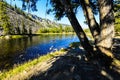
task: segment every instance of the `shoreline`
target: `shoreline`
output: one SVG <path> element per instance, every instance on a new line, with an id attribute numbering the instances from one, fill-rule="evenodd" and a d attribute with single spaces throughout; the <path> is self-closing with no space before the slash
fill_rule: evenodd
<path id="1" fill-rule="evenodd" d="M 3 70 L 5 71 L 0 71 L 0 80 L 25 80 L 29 78 L 29 77 L 35 75 L 33 74 L 37 74 L 37 72 L 41 72 L 42 73 L 48 70 L 56 60 L 60 59 L 59 58 L 68 54 L 70 49 L 79 47 L 78 41 L 77 43 L 72 43 L 71 42 L 70 47 L 63 49 L 65 48 L 61 48 L 60 50 L 53 52 L 51 52 L 47 54 L 34 59 L 31 61 L 26 62 L 22 64 L 19 64 L 14 67 L 11 69 L 7 71 Z M 21 76 L 23 77 L 20 77 Z"/>
<path id="2" fill-rule="evenodd" d="M 4 35 L 0 36 L 0 39 L 14 39 L 26 37 L 38 36 L 43 35 L 50 35 L 61 34 L 59 35 L 64 34 L 76 34 L 74 33 L 41 33 L 37 34 L 26 34 L 22 35 L 24 34 L 18 35 L 14 34 L 16 35 Z"/>
<path id="3" fill-rule="evenodd" d="M 93 75 L 100 72 L 99 71 L 97 72 L 98 68 L 97 66 L 90 61 L 89 62 L 85 56 L 84 52 L 83 52 L 84 50 L 80 52 L 76 51 L 79 49 L 77 48 L 72 48 L 79 45 L 76 45 L 79 43 L 75 43 L 71 44 L 73 45 L 71 49 L 74 51 L 70 52 L 68 47 L 67 50 L 63 49 L 62 50 L 51 53 L 49 53 L 46 55 L 40 57 L 31 61 L 29 61 L 20 65 L 19 65 L 12 69 L 8 71 L 2 72 L 0 72 L 0 79 L 3 80 L 28 80 L 30 78 L 31 78 L 30 80 L 35 79 L 33 78 L 37 78 L 36 75 L 43 74 L 42 76 L 46 74 L 47 72 L 48 74 L 46 75 L 53 75 L 49 78 L 53 78 L 51 77 L 56 76 L 56 73 L 54 73 L 54 69 L 56 71 L 58 71 L 58 68 L 61 72 L 59 72 L 57 73 L 59 74 L 63 74 L 62 72 L 64 72 L 65 70 L 66 72 L 66 68 L 63 67 L 66 67 L 65 65 L 69 66 L 67 67 L 68 70 L 70 66 L 71 75 L 72 73 L 73 75 L 73 69 L 78 65 L 83 66 L 85 66 L 80 68 L 83 71 L 90 71 L 85 73 L 86 74 L 89 74 L 87 75 L 85 76 L 89 77 L 87 76 L 92 77 L 88 75 L 92 72 Z M 114 59 L 114 61 L 111 65 L 115 66 L 117 64 L 119 68 L 120 65 L 118 60 Z M 101 70 L 101 74 L 105 75 L 104 74 L 103 72 L 106 72 L 103 70 Z M 78 61 L 82 63 L 80 64 L 74 63 L 75 62 Z M 64 65 L 63 64 L 62 62 L 63 60 L 67 62 L 64 63 Z M 54 67 L 55 63 L 56 61 L 56 67 Z M 38 79 L 40 80 L 43 80 L 44 78 L 43 76 L 43 79 Z M 53 69 L 53 70 L 51 73 L 50 70 L 51 70 Z M 99 65 L 99 69 L 101 69 L 101 68 Z M 94 71 L 96 71 L 96 73 L 94 74 Z M 61 69 L 62 70 L 64 70 L 64 71 L 61 71 Z M 39 76 L 42 78 L 41 75 Z M 70 61 L 73 61 L 73 64 L 72 62 Z M 78 73 L 79 71 L 79 70 L 78 68 Z M 74 71 L 75 73 L 77 72 L 75 71 Z M 99 75 L 99 76 L 103 77 L 100 75 Z M 68 63 L 69 61 L 69 65 Z M 71 67 L 72 65 L 72 69 Z M 69 71 L 68 73 L 70 73 Z M 90 64 L 87 64 L 88 63 Z"/>
<path id="4" fill-rule="evenodd" d="M 11 69 L 7 71 L 0 72 L 0 80 L 23 80 L 29 78 L 29 76 L 31 76 L 35 74 L 39 71 L 44 72 L 45 71 L 50 67 L 52 67 L 49 65 L 56 61 L 57 59 L 57 57 L 62 56 L 64 56 L 66 54 L 66 50 L 65 52 L 63 49 L 58 51 L 52 53 L 52 52 L 45 55 L 41 56 L 38 58 L 31 61 L 29 61 L 25 63 L 18 65 L 12 69 Z M 50 60 L 51 62 L 50 63 L 50 64 L 47 64 Z M 46 68 L 43 67 L 46 66 Z M 39 69 L 37 68 L 40 67 Z"/>

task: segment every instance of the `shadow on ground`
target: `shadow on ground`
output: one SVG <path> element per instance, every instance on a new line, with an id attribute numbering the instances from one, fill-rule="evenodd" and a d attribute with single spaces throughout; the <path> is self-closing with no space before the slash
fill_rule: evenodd
<path id="1" fill-rule="evenodd" d="M 47 71 L 43 72 L 44 73 L 39 72 L 31 77 L 29 80 L 120 80 L 120 73 L 115 70 L 115 69 L 119 70 L 120 70 L 120 68 L 118 69 L 117 68 L 113 66 L 105 67 L 105 66 L 98 63 L 98 61 L 94 60 L 88 61 L 85 55 L 85 51 L 79 48 L 74 48 L 76 49 L 70 48 L 68 48 L 68 51 L 66 55 L 64 56 L 59 56 L 55 58 L 58 58 Z M 114 48 L 114 54 L 116 50 L 115 49 L 117 49 L 117 47 L 114 47 Z"/>

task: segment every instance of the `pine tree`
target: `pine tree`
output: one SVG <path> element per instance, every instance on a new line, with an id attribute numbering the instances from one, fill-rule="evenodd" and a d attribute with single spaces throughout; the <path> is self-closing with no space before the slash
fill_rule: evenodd
<path id="1" fill-rule="evenodd" d="M 6 8 L 7 10 L 6 5 L 4 2 L 0 2 L 0 27 L 4 28 L 3 29 L 3 31 L 4 33 L 2 34 L 6 35 L 11 33 L 10 29 L 11 27 L 11 25 L 9 21 L 9 18 L 6 12 L 7 12 Z"/>
<path id="2" fill-rule="evenodd" d="M 114 12 L 115 18 L 115 29 L 116 35 L 120 35 L 120 0 L 115 0 L 114 3 L 114 10 L 115 14 Z"/>

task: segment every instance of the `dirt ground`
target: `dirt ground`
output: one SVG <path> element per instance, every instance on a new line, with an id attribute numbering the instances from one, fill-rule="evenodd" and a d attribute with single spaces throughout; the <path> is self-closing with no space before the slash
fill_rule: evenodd
<path id="1" fill-rule="evenodd" d="M 89 61 L 85 55 L 85 51 L 83 49 L 77 48 L 73 49 L 75 48 L 70 48 L 65 56 L 59 56 L 55 58 L 58 58 L 55 62 L 51 63 L 51 61 L 47 63 L 52 65 L 49 69 L 44 72 L 37 72 L 39 73 L 34 75 L 28 80 L 120 80 L 120 67 L 117 67 L 112 65 L 106 66 L 108 64 L 101 64 L 97 61 L 95 60 L 91 60 Z M 120 39 L 114 39 L 114 41 L 113 52 L 116 57 L 116 58 L 120 60 Z M 102 59 L 103 63 L 106 62 L 106 58 L 105 61 L 103 60 Z"/>
<path id="2" fill-rule="evenodd" d="M 65 53 L 65 55 L 60 56 L 56 56 L 53 58 L 44 62 L 40 63 L 39 63 L 34 67 L 33 67 L 29 70 L 26 72 L 24 72 L 15 76 L 5 79 L 8 80 L 120 80 L 120 66 L 108 64 L 112 62 L 108 62 L 106 58 L 99 57 L 99 59 L 94 59 L 88 60 L 88 58 L 86 57 L 84 49 L 80 48 L 82 47 L 77 47 L 75 48 L 69 48 L 67 49 L 67 53 Z M 115 57 L 119 62 L 120 58 L 120 38 L 115 38 L 114 40 L 113 53 Z M 97 61 L 100 60 L 101 60 L 102 58 L 102 61 Z"/>

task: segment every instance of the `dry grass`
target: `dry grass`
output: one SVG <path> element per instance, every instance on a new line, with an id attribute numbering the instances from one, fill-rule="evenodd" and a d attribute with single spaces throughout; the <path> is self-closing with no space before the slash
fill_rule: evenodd
<path id="1" fill-rule="evenodd" d="M 22 80 L 27 79 L 34 75 L 35 74 L 39 73 L 37 72 L 42 72 L 46 71 L 49 67 L 51 67 L 53 62 L 57 60 L 58 59 L 54 57 L 59 56 L 66 54 L 65 53 L 67 52 L 60 50 L 62 51 L 57 51 L 53 53 L 50 53 L 46 55 L 42 56 L 37 59 L 35 59 L 32 61 L 30 61 L 26 63 L 22 64 L 17 67 L 15 67 L 15 68 L 8 71 L 2 72 L 0 74 L 0 80 Z"/>

